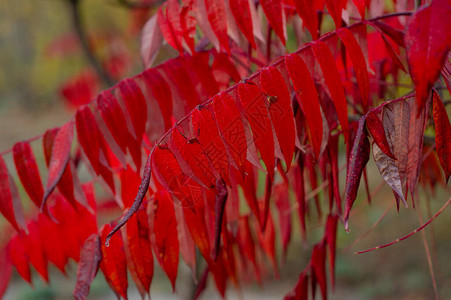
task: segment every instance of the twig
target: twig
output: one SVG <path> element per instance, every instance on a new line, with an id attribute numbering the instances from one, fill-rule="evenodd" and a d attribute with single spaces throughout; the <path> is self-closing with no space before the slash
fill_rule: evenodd
<path id="1" fill-rule="evenodd" d="M 448 199 L 448 200 L 436 214 L 425 223 L 421 226 L 410 233 L 389 243 L 382 245 L 374 247 L 373 248 L 353 253 L 356 254 L 360 254 L 370 252 L 374 250 L 375 250 L 387 247 L 404 240 L 408 238 L 414 234 L 422 230 L 423 229 L 436 218 L 440 215 L 451 202 L 451 198 Z"/>
<path id="2" fill-rule="evenodd" d="M 79 4 L 81 0 L 68 0 L 70 7 L 70 11 L 72 18 L 73 25 L 77 36 L 79 40 L 84 53 L 86 57 L 90 63 L 94 68 L 102 81 L 109 87 L 115 84 L 114 80 L 112 79 L 95 56 L 91 49 L 86 35 L 82 25 L 81 15 L 79 10 L 80 8 Z"/>

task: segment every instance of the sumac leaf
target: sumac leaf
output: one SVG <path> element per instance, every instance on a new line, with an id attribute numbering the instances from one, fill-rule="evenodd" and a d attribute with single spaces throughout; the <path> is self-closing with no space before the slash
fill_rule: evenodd
<path id="1" fill-rule="evenodd" d="M 366 134 L 365 123 L 365 117 L 360 117 L 359 125 L 354 142 L 350 155 L 346 177 L 345 205 L 345 228 L 348 229 L 348 220 L 350 211 L 353 204 L 356 198 L 357 192 L 359 186 L 362 173 L 369 159 L 370 146 L 368 138 Z"/>
<path id="2" fill-rule="evenodd" d="M 0 156 L 0 212 L 10 223 L 18 232 L 25 227 L 25 224 L 22 206 L 18 197 L 17 189 L 4 161 L 2 156 Z"/>
<path id="3" fill-rule="evenodd" d="M 366 125 L 369 132 L 378 146 L 383 152 L 386 155 L 392 159 L 396 159 L 391 150 L 391 148 L 387 140 L 382 122 L 377 115 L 373 112 L 369 112 L 366 116 Z"/>
<path id="4" fill-rule="evenodd" d="M 412 78 L 415 85 L 418 108 L 418 115 L 421 113 L 429 96 L 430 90 L 434 83 L 437 79 L 444 64 L 447 54 L 451 47 L 451 32 L 449 29 L 451 26 L 451 5 L 449 0 L 434 0 L 429 6 L 423 7 L 416 11 L 409 21 L 405 38 L 408 61 Z"/>
<path id="5" fill-rule="evenodd" d="M 78 265 L 77 274 L 77 280 L 75 288 L 73 295 L 76 300 L 82 300 L 86 299 L 89 294 L 90 286 L 96 275 L 99 268 L 102 257 L 101 249 L 100 238 L 97 234 L 93 233 L 85 242 L 81 251 L 80 257 L 80 261 Z"/>
<path id="6" fill-rule="evenodd" d="M 271 120 L 283 155 L 288 169 L 289 168 L 293 159 L 293 155 L 295 146 L 295 128 L 293 110 L 291 103 L 291 98 L 285 81 L 281 73 L 274 67 L 269 67 L 263 69 L 260 73 L 261 90 L 266 99 Z"/>
<path id="7" fill-rule="evenodd" d="M 127 299 L 127 290 L 128 286 L 127 273 L 127 265 L 123 242 L 121 234 L 112 236 L 108 248 L 105 244 L 106 237 L 112 228 L 110 224 L 105 224 L 100 230 L 101 245 L 102 259 L 100 263 L 100 268 L 102 271 L 108 284 L 113 291 L 122 298 Z"/>
<path id="8" fill-rule="evenodd" d="M 47 182 L 41 206 L 44 206 L 48 197 L 53 190 L 61 179 L 69 162 L 71 149 L 73 138 L 73 122 L 69 121 L 59 129 L 55 137 L 53 144 L 51 158 L 50 158 L 48 174 Z"/>
<path id="9" fill-rule="evenodd" d="M 435 137 L 437 152 L 441 166 L 445 173 L 446 182 L 448 182 L 449 178 L 451 174 L 451 127 L 449 119 L 446 110 L 440 97 L 436 91 L 433 91 L 433 115 L 436 133 Z"/>
<path id="10" fill-rule="evenodd" d="M 284 45 L 285 45 L 287 33 L 286 34 L 285 21 L 286 23 L 283 5 L 283 0 L 261 0 L 260 3 L 267 18 L 270 25 L 278 36 Z"/>
<path id="11" fill-rule="evenodd" d="M 260 153 L 262 159 L 266 167 L 267 172 L 271 178 L 274 178 L 275 158 L 275 154 L 271 123 L 270 119 L 269 119 L 267 107 L 263 101 L 262 95 L 257 85 L 252 82 L 243 82 L 238 85 L 239 98 L 252 131 L 254 141 L 257 149 Z"/>
<path id="12" fill-rule="evenodd" d="M 156 241 L 152 244 L 155 255 L 159 263 L 171 282 L 174 289 L 175 287 L 175 281 L 177 276 L 179 260 L 179 244 L 176 215 L 175 216 L 174 204 L 169 194 L 165 191 L 158 191 L 154 196 L 152 202 L 148 205 L 150 223 L 153 229 L 151 236 Z"/>
<path id="13" fill-rule="evenodd" d="M 314 150 L 315 155 L 318 159 L 320 152 L 323 130 L 322 120 L 318 95 L 315 84 L 306 64 L 298 54 L 291 54 L 285 57 L 285 63 L 296 93 L 296 98 L 307 120 L 309 136 L 308 135 Z"/>
<path id="14" fill-rule="evenodd" d="M 253 32 L 253 25 L 251 13 L 249 0 L 230 0 L 229 3 L 233 16 L 238 27 L 242 32 L 252 47 L 252 48 L 256 49 L 256 45 Z"/>

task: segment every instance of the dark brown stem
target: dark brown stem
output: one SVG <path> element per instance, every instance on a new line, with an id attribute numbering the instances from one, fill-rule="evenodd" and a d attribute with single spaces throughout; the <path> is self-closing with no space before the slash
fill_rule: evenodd
<path id="1" fill-rule="evenodd" d="M 113 86 L 115 82 L 109 75 L 95 56 L 90 46 L 85 32 L 82 25 L 82 20 L 80 12 L 80 0 L 68 0 L 70 7 L 70 11 L 75 32 L 80 42 L 83 51 L 90 64 L 93 66 L 100 78 L 107 87 Z"/>
<path id="2" fill-rule="evenodd" d="M 160 0 L 148 2 L 136 2 L 125 0 L 117 0 L 117 3 L 122 6 L 131 9 L 153 9 L 157 7 L 158 7 L 166 1 L 164 0 Z"/>

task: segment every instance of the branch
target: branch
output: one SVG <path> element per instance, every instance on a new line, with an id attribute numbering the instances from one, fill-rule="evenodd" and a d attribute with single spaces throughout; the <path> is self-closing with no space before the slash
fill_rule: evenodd
<path id="1" fill-rule="evenodd" d="M 158 7 L 164 3 L 166 1 L 164 0 L 157 0 L 146 2 L 134 2 L 126 0 L 117 0 L 117 4 L 118 4 L 129 9 L 153 9 Z"/>
<path id="2" fill-rule="evenodd" d="M 70 7 L 70 11 L 72 18 L 74 28 L 81 45 L 84 53 L 89 62 L 94 68 L 102 81 L 105 85 L 109 87 L 115 84 L 114 80 L 113 80 L 102 66 L 98 59 L 95 56 L 91 49 L 85 32 L 82 25 L 81 19 L 81 15 L 79 10 L 79 6 L 80 0 L 68 0 Z"/>

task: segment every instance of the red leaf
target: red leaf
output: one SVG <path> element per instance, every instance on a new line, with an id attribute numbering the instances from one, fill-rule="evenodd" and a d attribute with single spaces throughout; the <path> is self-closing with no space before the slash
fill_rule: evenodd
<path id="1" fill-rule="evenodd" d="M 75 194 L 75 188 L 82 189 L 81 188 L 78 181 L 74 181 L 72 170 L 72 166 L 70 162 L 69 162 L 57 184 L 57 186 L 60 191 L 75 209 L 77 200 Z M 43 144 L 45 160 L 48 167 L 52 156 L 53 145 L 54 146 L 55 139 L 60 129 L 58 128 L 54 128 L 45 132 L 43 139 Z M 84 197 L 82 195 L 78 195 L 78 201 L 86 205 Z M 73 184 L 79 184 L 75 187 Z"/>
<path id="2" fill-rule="evenodd" d="M 275 203 L 278 210 L 280 227 L 280 232 L 282 243 L 283 255 L 284 259 L 286 257 L 287 249 L 289 243 L 291 239 L 291 230 L 292 226 L 291 215 L 291 205 L 288 190 L 288 186 L 284 184 L 280 184 L 275 187 L 274 191 L 275 199 Z"/>
<path id="3" fill-rule="evenodd" d="M 306 271 L 303 271 L 300 275 L 297 283 L 294 289 L 288 294 L 284 297 L 284 300 L 308 300 L 308 275 Z"/>
<path id="4" fill-rule="evenodd" d="M 210 56 L 209 52 L 196 53 L 196 54 L 192 56 L 185 56 L 183 61 L 185 69 L 192 70 L 200 83 L 205 91 L 205 95 L 210 98 L 219 93 L 219 87 L 213 75 L 212 69 L 209 64 Z M 193 79 L 195 83 L 197 79 Z"/>
<path id="5" fill-rule="evenodd" d="M 147 120 L 147 104 L 144 96 L 141 89 L 137 83 L 132 79 L 126 79 L 119 82 L 118 86 L 121 94 L 124 101 L 133 126 L 134 131 L 134 135 L 138 145 L 141 145 L 143 136 L 145 132 Z"/>
<path id="6" fill-rule="evenodd" d="M 334 287 L 335 283 L 335 267 L 336 247 L 337 225 L 338 220 L 338 216 L 336 215 L 329 215 L 327 219 L 325 231 L 326 231 L 325 235 L 327 244 L 329 249 L 330 274 L 331 278 L 332 287 Z"/>
<path id="7" fill-rule="evenodd" d="M 100 263 L 100 268 L 104 274 L 106 280 L 112 290 L 118 295 L 127 300 L 127 290 L 128 286 L 127 273 L 127 265 L 123 241 L 121 235 L 113 235 L 109 243 L 109 247 L 105 246 L 106 237 L 112 228 L 110 224 L 105 224 L 100 230 L 101 245 L 102 259 Z"/>
<path id="8" fill-rule="evenodd" d="M 295 6 L 296 6 L 296 10 L 300 17 L 302 18 L 303 22 L 309 31 L 311 35 L 313 40 L 319 39 L 318 38 L 318 32 L 319 28 L 318 23 L 318 18 L 317 13 L 314 6 L 309 0 L 294 0 Z"/>
<path id="9" fill-rule="evenodd" d="M 333 195 L 335 199 L 336 206 L 340 214 L 342 213 L 341 200 L 340 192 L 339 187 L 339 178 L 338 155 L 338 138 L 339 138 L 338 134 L 331 134 L 329 137 L 328 148 L 327 146 L 330 162 L 330 169 L 332 180 L 332 185 Z"/>
<path id="10" fill-rule="evenodd" d="M 39 234 L 41 242 L 43 247 L 44 253 L 48 260 L 54 264 L 61 272 L 65 274 L 65 265 L 67 264 L 68 258 L 64 252 L 64 248 L 65 243 L 61 240 L 62 238 L 61 231 L 57 224 L 53 222 L 46 216 L 40 213 L 38 217 L 39 229 Z"/>
<path id="11" fill-rule="evenodd" d="M 0 297 L 1 299 L 4 295 L 8 287 L 12 272 L 12 264 L 11 259 L 9 255 L 8 246 L 4 247 L 0 250 L 0 264 L 2 267 L 0 270 Z"/>
<path id="12" fill-rule="evenodd" d="M 360 179 L 363 171 L 369 159 L 370 146 L 368 138 L 366 134 L 365 125 L 365 117 L 360 117 L 359 125 L 349 159 L 348 168 L 346 176 L 345 206 L 345 228 L 348 229 L 348 220 L 350 211 L 353 204 L 356 198 L 358 188 L 360 183 Z"/>
<path id="13" fill-rule="evenodd" d="M 89 293 L 90 286 L 96 275 L 99 268 L 100 262 L 102 258 L 101 247 L 100 239 L 98 235 L 94 233 L 86 240 L 81 251 L 80 260 L 77 271 L 77 280 L 75 288 L 73 295 L 76 300 L 82 300 L 86 299 Z"/>
<path id="14" fill-rule="evenodd" d="M 154 195 L 153 202 L 149 203 L 149 209 L 150 223 L 153 229 L 151 234 L 155 241 L 152 245 L 154 249 L 155 255 L 161 267 L 165 272 L 171 282 L 174 290 L 175 288 L 175 281 L 177 276 L 179 260 L 179 243 L 177 227 L 177 222 L 174 209 L 174 204 L 168 193 L 164 191 L 159 191 Z"/>
<path id="15" fill-rule="evenodd" d="M 29 259 L 27 254 L 26 247 L 24 240 L 23 232 L 20 233 L 11 238 L 8 244 L 9 255 L 12 263 L 21 277 L 26 281 L 31 284 L 32 283 L 31 278 L 31 274 L 29 264 Z"/>
<path id="16" fill-rule="evenodd" d="M 449 178 L 451 174 L 451 127 L 449 119 L 446 110 L 442 101 L 440 97 L 436 91 L 433 91 L 433 115 L 436 133 L 435 137 L 437 152 L 441 166 L 445 173 L 446 182 L 448 182 Z"/>
<path id="17" fill-rule="evenodd" d="M 197 178 L 193 178 L 193 180 L 198 180 L 207 187 L 214 189 L 215 187 L 216 178 L 220 176 L 216 174 L 207 157 L 203 152 L 199 142 L 196 138 L 188 139 L 185 135 L 180 132 L 181 128 L 177 126 L 172 132 L 172 141 L 174 144 L 181 157 L 178 162 L 182 160 L 186 162 L 193 172 Z"/>
<path id="18" fill-rule="evenodd" d="M 180 7 L 177 0 L 170 0 L 162 5 L 159 9 L 157 15 L 158 24 L 163 35 L 165 39 L 168 43 L 170 45 L 180 53 L 180 55 L 183 55 L 183 49 L 181 41 L 181 27 L 180 20 L 178 15 L 180 11 Z"/>
<path id="19" fill-rule="evenodd" d="M 34 155 L 30 146 L 28 142 L 19 142 L 14 145 L 13 150 L 14 161 L 16 166 L 17 172 L 22 183 L 26 191 L 30 198 L 36 205 L 36 206 L 41 207 L 41 203 L 43 198 L 44 191 L 42 185 L 41 179 Z"/>
<path id="20" fill-rule="evenodd" d="M 103 91 L 97 98 L 97 106 L 103 119 L 113 138 L 124 154 L 126 154 L 126 149 L 128 148 L 137 168 L 140 169 L 141 163 L 141 154 L 140 147 L 127 129 L 127 123 L 123 112 L 116 97 L 109 91 Z"/>
<path id="21" fill-rule="evenodd" d="M 241 82 L 238 86 L 238 91 L 241 104 L 244 109 L 245 113 L 253 134 L 253 139 L 257 149 L 260 153 L 262 159 L 266 167 L 268 173 L 271 178 L 274 178 L 275 159 L 273 138 L 271 124 L 268 114 L 267 108 L 263 101 L 261 93 L 257 85 L 252 82 Z"/>
<path id="22" fill-rule="evenodd" d="M 369 90 L 369 78 L 368 73 L 367 66 L 364 55 L 361 48 L 356 39 L 349 29 L 341 28 L 336 31 L 337 34 L 345 46 L 354 67 L 354 71 L 359 89 L 362 100 L 363 107 L 366 112 L 368 106 Z"/>
<path id="23" fill-rule="evenodd" d="M 256 45 L 253 32 L 253 26 L 251 13 L 250 8 L 250 4 L 248 0 L 230 0 L 229 3 L 231 10 L 237 25 L 246 38 L 249 42 L 252 48 L 256 49 Z"/>
<path id="24" fill-rule="evenodd" d="M 245 132 L 240 113 L 233 98 L 228 93 L 221 93 L 213 99 L 213 106 L 215 118 L 219 129 L 227 147 L 229 152 L 233 158 L 238 167 L 238 169 L 244 172 L 247 153 L 247 144 Z"/>
<path id="25" fill-rule="evenodd" d="M 100 162 L 101 149 L 105 158 L 106 150 L 105 141 L 99 129 L 94 116 L 89 107 L 85 106 L 77 111 L 76 118 L 76 124 L 78 139 L 81 146 L 93 169 L 97 175 L 100 175 L 114 192 L 114 180 L 111 171 Z"/>
<path id="26" fill-rule="evenodd" d="M 353 2 L 357 8 L 362 19 L 366 18 L 365 17 L 365 12 L 366 2 L 369 2 L 365 0 L 353 0 Z"/>
<path id="27" fill-rule="evenodd" d="M 381 121 L 377 115 L 373 112 L 369 112 L 366 116 L 366 125 L 369 132 L 372 136 L 375 142 L 378 146 L 384 153 L 384 154 L 393 159 L 396 159 L 392 152 L 386 136 L 385 134 L 385 130 Z"/>
<path id="28" fill-rule="evenodd" d="M 33 265 L 36 270 L 40 275 L 44 281 L 48 283 L 49 278 L 48 277 L 48 272 L 47 268 L 48 262 L 45 256 L 39 234 L 39 224 L 35 221 L 31 220 L 28 224 L 28 228 L 29 232 L 28 235 L 24 236 L 23 237 L 26 248 L 26 251 L 29 258 L 30 263 Z"/>
<path id="29" fill-rule="evenodd" d="M 342 25 L 342 9 L 345 8 L 346 4 L 347 1 L 337 0 L 325 0 L 325 1 L 328 11 L 332 17 L 336 28 L 340 28 Z M 343 4 L 344 1 L 344 6 Z"/>
<path id="30" fill-rule="evenodd" d="M 268 220 L 264 232 L 258 231 L 258 238 L 262 247 L 263 251 L 266 253 L 267 257 L 271 260 L 275 277 L 277 278 L 279 277 L 278 266 L 276 257 L 275 240 L 275 232 L 273 220 L 271 213 L 268 216 Z"/>
<path id="31" fill-rule="evenodd" d="M 197 202 L 201 200 L 202 192 L 201 186 L 199 185 L 184 174 L 173 153 L 167 148 L 163 146 L 157 146 L 154 150 L 152 156 L 152 169 L 159 183 L 176 199 L 178 199 L 183 207 L 188 207 L 192 209 Z"/>
<path id="32" fill-rule="evenodd" d="M 55 137 L 53 144 L 51 157 L 49 161 L 49 165 L 47 182 L 45 191 L 44 193 L 42 206 L 44 206 L 48 197 L 53 190 L 57 185 L 61 179 L 69 162 L 71 149 L 73 138 L 73 122 L 69 121 L 59 129 Z"/>
<path id="33" fill-rule="evenodd" d="M 230 186 L 229 167 L 228 157 L 224 143 L 220 136 L 217 126 L 212 114 L 207 107 L 202 107 L 202 106 L 192 111 L 191 119 L 194 131 L 201 146 L 205 154 L 209 159 L 214 168 L 215 168 L 226 183 Z"/>
<path id="34" fill-rule="evenodd" d="M 140 51 L 141 57 L 146 68 L 150 68 L 152 65 L 162 45 L 163 41 L 163 36 L 162 31 L 160 25 L 158 21 L 158 14 L 152 16 L 146 23 L 142 29 L 141 38 L 141 43 Z"/>
<path id="35" fill-rule="evenodd" d="M 196 32 L 196 25 L 197 23 L 194 16 L 193 5 L 193 0 L 188 1 L 184 1 L 184 4 L 181 9 L 180 16 L 180 20 L 182 32 L 183 37 L 191 52 L 193 55 L 195 52 L 194 43 L 194 39 Z"/>
<path id="36" fill-rule="evenodd" d="M 274 30 L 279 37 L 283 44 L 285 45 L 286 39 L 285 17 L 282 0 L 261 0 L 260 3 L 267 18 L 270 25 Z"/>
<path id="37" fill-rule="evenodd" d="M 222 228 L 224 224 L 223 223 L 226 202 L 228 194 L 227 188 L 224 182 L 219 179 L 216 185 L 217 187 L 217 192 L 215 196 L 215 224 L 214 222 L 215 230 L 214 246 L 213 253 L 213 260 L 216 261 L 217 259 L 220 248 L 220 241 Z"/>
<path id="38" fill-rule="evenodd" d="M 246 214 L 246 216 L 241 216 L 239 220 L 237 237 L 240 250 L 245 259 L 249 260 L 252 264 L 254 268 L 255 274 L 258 281 L 260 281 L 260 272 L 259 265 L 257 264 L 254 239 L 253 239 L 249 224 L 249 218 Z"/>
<path id="39" fill-rule="evenodd" d="M 315 156 L 317 159 L 319 157 L 323 133 L 323 129 L 322 120 L 318 95 L 313 79 L 306 65 L 299 55 L 295 54 L 291 54 L 285 57 L 285 63 L 296 93 L 296 98 L 307 120 L 309 136 L 308 135 L 314 150 Z"/>
<path id="40" fill-rule="evenodd" d="M 291 97 L 282 74 L 275 67 L 269 67 L 263 69 L 260 73 L 261 88 L 263 93 L 266 98 L 272 123 L 274 127 L 277 138 L 288 169 L 291 165 L 293 158 L 295 143 L 295 128 L 293 111 L 291 103 Z"/>
<path id="41" fill-rule="evenodd" d="M 422 110 L 428 98 L 430 90 L 439 75 L 451 46 L 451 31 L 448 29 L 451 28 L 451 4 L 449 0 L 434 0 L 429 6 L 420 8 L 410 19 L 405 40 L 408 60 L 411 74 L 416 90 L 416 97 L 418 105 L 418 115 Z"/>
<path id="42" fill-rule="evenodd" d="M 0 212 L 10 223 L 18 232 L 25 227 L 25 223 L 24 219 L 22 206 L 19 198 L 18 197 L 17 189 L 4 161 L 2 156 L 0 156 Z"/>
<path id="43" fill-rule="evenodd" d="M 227 21 L 224 0 L 203 0 L 207 11 L 207 16 L 212 29 L 217 37 L 219 42 L 226 52 L 230 53 L 229 42 L 227 31 Z"/>
<path id="44" fill-rule="evenodd" d="M 173 101 L 171 90 L 168 84 L 160 74 L 155 69 L 149 69 L 142 73 L 142 77 L 144 80 L 153 99 L 156 99 L 160 109 L 164 122 L 165 126 L 165 130 L 169 130 L 172 125 Z"/>
<path id="45" fill-rule="evenodd" d="M 143 297 L 145 293 L 149 293 L 150 286 L 153 278 L 154 267 L 150 237 L 150 228 L 146 211 L 143 207 L 137 210 L 133 217 L 128 220 L 126 227 L 126 246 L 130 255 L 130 259 L 129 268 L 137 278 L 134 279 L 138 286 L 143 287 Z"/>
<path id="46" fill-rule="evenodd" d="M 334 58 L 330 50 L 325 43 L 321 41 L 317 41 L 312 44 L 312 49 L 316 58 L 318 61 L 326 84 L 330 93 L 331 98 L 333 102 L 337 112 L 339 121 L 343 131 L 344 137 L 346 143 L 348 140 L 348 121 L 347 104 L 345 95 L 343 87 L 335 62 Z"/>
<path id="47" fill-rule="evenodd" d="M 325 266 L 325 260 L 326 256 L 325 248 L 325 244 L 321 242 L 321 243 L 315 245 L 313 249 L 311 261 L 315 278 L 320 287 L 323 300 L 327 300 L 327 282 Z"/>

